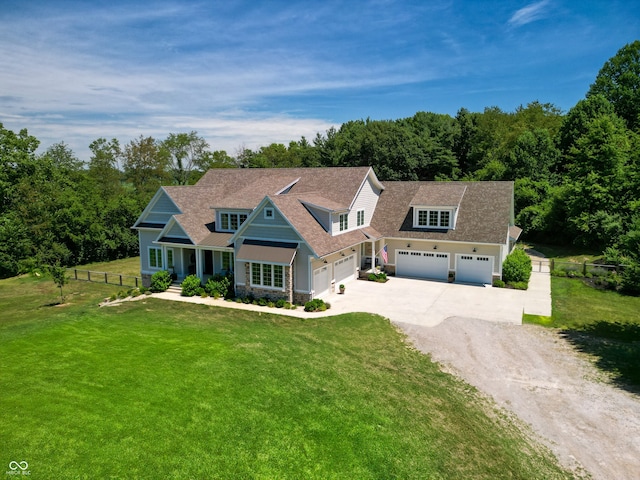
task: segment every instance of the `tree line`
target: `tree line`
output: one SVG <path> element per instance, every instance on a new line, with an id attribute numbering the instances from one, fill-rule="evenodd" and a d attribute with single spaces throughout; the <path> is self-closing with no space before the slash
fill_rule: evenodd
<path id="1" fill-rule="evenodd" d="M 525 238 L 548 243 L 575 244 L 601 251 L 612 261 L 640 262 L 640 40 L 625 46 L 603 66 L 584 98 L 566 113 L 547 103 L 533 102 L 508 113 L 494 106 L 475 113 L 462 108 L 454 116 L 424 112 L 400 120 L 353 120 L 319 134 L 310 141 L 303 137 L 286 145 L 274 143 L 254 150 L 241 147 L 232 156 L 223 151 L 214 151 L 197 132 L 171 134 L 164 140 L 141 136 L 122 147 L 117 139 L 99 138 L 90 144 L 91 158 L 86 162 L 79 160 L 64 142 L 54 145 L 42 154 L 35 154 L 39 142 L 25 130 L 15 133 L 0 126 L 0 277 L 10 276 L 38 265 L 58 263 L 67 265 L 120 258 L 137 254 L 137 236 L 129 229 L 160 185 L 194 184 L 209 168 L 263 168 L 353 166 L 372 166 L 381 180 L 511 180 L 515 182 L 515 222 L 524 229 Z"/>

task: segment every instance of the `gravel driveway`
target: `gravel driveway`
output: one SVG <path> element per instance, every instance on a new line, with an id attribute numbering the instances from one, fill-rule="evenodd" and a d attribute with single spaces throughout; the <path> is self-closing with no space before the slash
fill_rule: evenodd
<path id="1" fill-rule="evenodd" d="M 640 479 L 640 397 L 608 384 L 596 368 L 555 331 L 532 325 L 515 325 L 456 317 L 448 319 L 434 327 L 395 322 L 409 337 L 420 351 L 427 353 L 447 371 L 456 375 L 494 399 L 498 405 L 512 412 L 529 424 L 557 456 L 561 464 L 573 471 L 580 478 L 587 472 L 595 479 Z"/>

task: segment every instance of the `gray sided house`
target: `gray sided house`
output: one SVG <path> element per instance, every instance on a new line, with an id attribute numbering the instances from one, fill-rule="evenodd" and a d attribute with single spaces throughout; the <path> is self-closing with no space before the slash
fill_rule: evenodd
<path id="1" fill-rule="evenodd" d="M 167 269 L 180 280 L 193 273 L 203 281 L 216 274 L 234 272 L 236 295 L 283 299 L 298 303 L 324 296 L 377 266 L 394 275 L 445 281 L 488 284 L 502 273 L 502 263 L 520 234 L 520 229 L 514 225 L 513 182 L 386 182 L 382 185 L 371 167 L 343 168 L 239 169 L 216 169 L 208 171 L 196 185 L 160 188 L 133 226 L 139 233 L 142 281 L 149 286 L 152 273 Z"/>

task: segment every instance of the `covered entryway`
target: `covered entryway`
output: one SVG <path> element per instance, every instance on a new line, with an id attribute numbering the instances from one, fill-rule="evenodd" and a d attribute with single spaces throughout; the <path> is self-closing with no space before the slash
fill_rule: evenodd
<path id="1" fill-rule="evenodd" d="M 350 255 L 352 256 L 342 258 L 334 263 L 334 276 L 336 285 L 347 283 L 355 278 L 356 268 L 355 255 Z"/>
<path id="2" fill-rule="evenodd" d="M 396 274 L 399 276 L 443 280 L 447 281 L 449 272 L 449 253 L 439 253 L 424 251 L 410 251 L 400 250 L 396 252 Z"/>
<path id="3" fill-rule="evenodd" d="M 494 260 L 494 256 L 476 255 L 468 255 L 458 254 L 456 257 L 456 282 L 461 283 L 468 283 L 491 284 Z"/>
<path id="4" fill-rule="evenodd" d="M 326 265 L 313 271 L 313 279 L 314 297 L 317 298 L 322 296 L 328 294 L 330 290 L 330 286 L 329 267 Z"/>

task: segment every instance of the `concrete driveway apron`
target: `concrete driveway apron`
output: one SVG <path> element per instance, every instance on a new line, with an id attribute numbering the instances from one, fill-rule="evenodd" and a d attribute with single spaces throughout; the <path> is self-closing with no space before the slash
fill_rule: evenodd
<path id="1" fill-rule="evenodd" d="M 381 315 L 394 321 L 426 326 L 434 326 L 451 317 L 466 317 L 498 322 L 521 324 L 523 312 L 550 316 L 551 312 L 550 283 L 548 274 L 533 274 L 529 291 L 521 291 L 489 287 L 478 285 L 468 285 L 395 277 L 391 277 L 385 284 L 360 280 L 347 283 L 345 295 L 332 294 L 326 299 L 332 306 L 329 311 L 333 315 L 341 313 L 362 311 Z"/>

